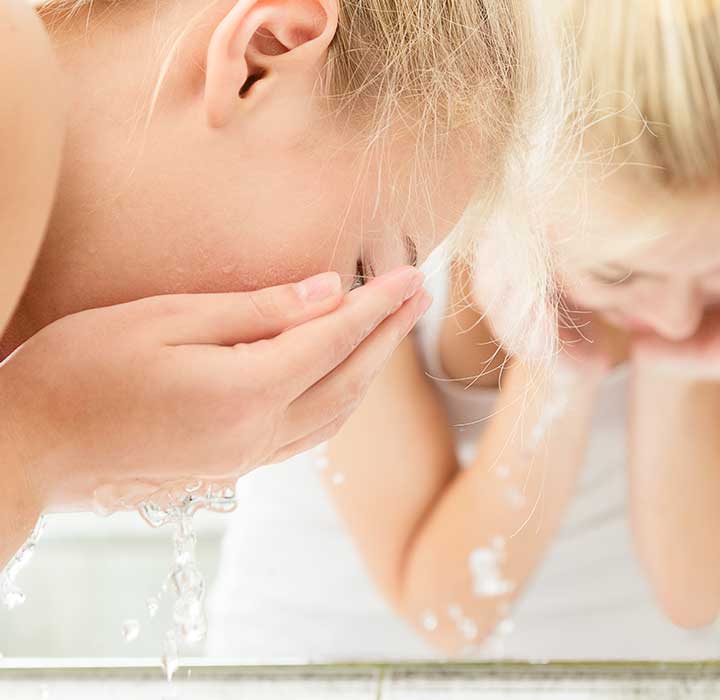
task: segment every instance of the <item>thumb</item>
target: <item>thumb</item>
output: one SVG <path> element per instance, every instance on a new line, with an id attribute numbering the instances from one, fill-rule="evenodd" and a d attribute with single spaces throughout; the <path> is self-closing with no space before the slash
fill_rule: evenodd
<path id="1" fill-rule="evenodd" d="M 167 317 L 168 326 L 162 340 L 170 344 L 210 344 L 230 346 L 240 343 L 250 343 L 274 337 L 289 328 L 324 315 L 338 307 L 342 299 L 342 288 L 339 275 L 334 272 L 326 272 L 307 279 L 301 282 L 271 287 L 253 291 L 232 293 L 177 295 L 178 312 Z"/>

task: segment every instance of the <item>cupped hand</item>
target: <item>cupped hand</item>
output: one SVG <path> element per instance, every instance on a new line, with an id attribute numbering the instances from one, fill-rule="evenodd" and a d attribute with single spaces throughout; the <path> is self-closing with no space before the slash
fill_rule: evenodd
<path id="1" fill-rule="evenodd" d="M 0 397 L 3 407 L 3 452 L 23 474 L 23 482 L 38 493 L 45 510 L 91 507 L 95 490 L 112 483 L 146 483 L 158 485 L 184 478 L 233 479 L 260 465 L 278 461 L 330 438 L 350 415 L 378 371 L 428 307 L 430 298 L 422 288 L 422 274 L 412 268 L 400 268 L 344 296 L 336 273 L 327 273 L 302 283 L 243 293 L 162 296 L 75 314 L 55 322 L 36 334 L 0 365 Z"/>
<path id="2" fill-rule="evenodd" d="M 698 330 L 691 338 L 679 341 L 667 340 L 656 334 L 636 334 L 632 340 L 632 361 L 635 366 L 657 370 L 690 380 L 705 381 L 720 381 L 720 308 L 714 308 L 707 311 Z"/>

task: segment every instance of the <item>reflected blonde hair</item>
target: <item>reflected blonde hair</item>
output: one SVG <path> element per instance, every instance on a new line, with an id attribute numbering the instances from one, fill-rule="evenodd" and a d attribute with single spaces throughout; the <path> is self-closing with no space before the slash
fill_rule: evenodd
<path id="1" fill-rule="evenodd" d="M 554 0 L 576 34 L 578 70 L 582 94 L 591 97 L 590 120 L 592 126 L 587 135 L 591 145 L 612 150 L 614 163 L 639 165 L 632 171 L 647 179 L 671 186 L 691 184 L 720 177 L 720 1 L 714 0 Z"/>

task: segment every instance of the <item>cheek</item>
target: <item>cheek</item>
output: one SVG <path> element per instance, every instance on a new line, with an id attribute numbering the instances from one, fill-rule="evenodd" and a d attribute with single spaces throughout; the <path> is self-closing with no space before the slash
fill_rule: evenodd
<path id="1" fill-rule="evenodd" d="M 565 291 L 566 295 L 573 305 L 583 309 L 604 311 L 609 310 L 625 311 L 630 309 L 644 306 L 644 297 L 643 290 L 636 284 L 629 286 L 604 284 L 585 278 L 575 278 L 565 282 Z"/>

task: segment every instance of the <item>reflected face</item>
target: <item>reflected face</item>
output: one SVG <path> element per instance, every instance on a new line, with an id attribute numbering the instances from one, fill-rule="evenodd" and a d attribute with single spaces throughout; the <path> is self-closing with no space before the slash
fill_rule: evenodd
<path id="1" fill-rule="evenodd" d="M 692 192 L 669 192 L 625 181 L 604 187 L 593 194 L 589 203 L 586 232 L 577 234 L 560 227 L 556 235 L 559 244 L 561 274 L 568 298 L 576 307 L 599 311 L 612 323 L 630 331 L 653 332 L 669 340 L 685 340 L 695 333 L 706 309 L 720 303 L 720 185 L 709 186 Z"/>

